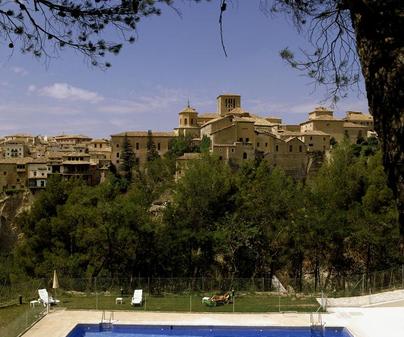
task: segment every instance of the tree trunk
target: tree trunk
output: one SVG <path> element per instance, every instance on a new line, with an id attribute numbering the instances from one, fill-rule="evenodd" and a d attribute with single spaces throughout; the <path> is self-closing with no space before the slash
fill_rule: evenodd
<path id="1" fill-rule="evenodd" d="M 389 184 L 396 196 L 399 216 L 401 239 L 404 235 L 404 137 L 404 111 L 403 107 L 404 97 L 403 93 L 404 89 L 403 77 L 404 73 L 404 62 L 403 57 L 404 51 L 402 30 L 404 26 L 404 18 L 400 12 L 402 5 L 402 0 L 364 0 L 360 1 L 349 1 L 351 16 L 356 35 L 357 49 L 360 60 L 365 81 L 370 112 L 373 116 L 375 129 L 380 139 L 383 153 L 383 162 L 388 178 Z"/>

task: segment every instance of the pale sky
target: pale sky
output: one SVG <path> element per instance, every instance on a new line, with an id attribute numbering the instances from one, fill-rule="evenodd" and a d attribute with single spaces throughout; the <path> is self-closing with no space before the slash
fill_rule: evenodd
<path id="1" fill-rule="evenodd" d="M 0 136 L 20 132 L 47 135 L 66 133 L 80 133 L 95 137 L 108 137 L 114 133 L 132 130 L 171 130 L 178 125 L 178 112 L 186 106 L 188 101 L 199 112 L 215 112 L 217 95 L 228 92 L 242 95 L 242 107 L 253 114 L 282 117 L 285 123 L 297 123 L 305 121 L 308 112 L 318 105 L 328 105 L 323 102 L 325 94 L 323 89 L 314 87 L 308 78 L 286 64 L 279 56 L 279 51 L 286 47 L 295 50 L 306 45 L 304 35 L 298 35 L 290 22 L 282 15 L 275 17 L 265 15 L 259 8 L 259 0 L 233 0 L 224 16 L 224 36 L 228 54 L 226 59 L 221 48 L 218 21 L 218 0 L 207 3 L 191 3 L 187 1 L 178 1 L 177 6 L 181 12 L 181 16 L 171 9 L 163 7 L 163 16 L 144 19 L 139 24 L 136 44 L 124 46 L 119 56 L 111 56 L 112 67 L 106 71 L 89 66 L 82 56 L 72 51 L 65 51 L 57 58 L 47 61 L 20 54 L 16 51 L 10 56 L 5 45 L 1 45 L 0 62 Z M 366 96 L 354 91 L 336 107 L 336 116 L 343 116 L 346 110 L 368 111 Z"/>

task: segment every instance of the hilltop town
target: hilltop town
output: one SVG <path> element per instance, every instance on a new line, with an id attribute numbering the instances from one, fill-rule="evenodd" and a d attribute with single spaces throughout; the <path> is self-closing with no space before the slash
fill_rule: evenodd
<path id="1" fill-rule="evenodd" d="M 172 141 L 178 137 L 190 138 L 196 146 L 205 138 L 209 139 L 209 151 L 225 162 L 238 166 L 244 161 L 259 158 L 266 160 L 273 166 L 277 166 L 296 178 L 302 178 L 315 167 L 315 159 L 328 153 L 332 145 L 346 138 L 353 142 L 375 135 L 372 116 L 357 111 L 348 111 L 343 119 L 335 118 L 332 111 L 323 107 L 318 107 L 308 114 L 308 119 L 297 125 L 282 124 L 282 118 L 258 116 L 243 109 L 240 95 L 225 94 L 217 97 L 217 111 L 213 113 L 200 113 L 188 104 L 178 115 L 178 127 L 171 131 L 164 132 L 144 131 L 125 131 L 112 135 L 107 139 L 96 139 L 83 135 L 62 135 L 47 137 L 22 134 L 8 135 L 0 138 L 0 192 L 10 192 L 24 190 L 38 191 L 46 187 L 48 177 L 53 174 L 60 174 L 63 178 L 79 177 L 91 185 L 95 185 L 103 181 L 112 164 L 119 170 L 123 143 L 125 139 L 130 143 L 136 159 L 141 168 L 147 161 L 148 145 L 151 139 L 161 157 L 168 152 Z M 188 161 L 198 157 L 197 153 L 186 153 L 177 159 L 177 178 L 180 177 Z"/>

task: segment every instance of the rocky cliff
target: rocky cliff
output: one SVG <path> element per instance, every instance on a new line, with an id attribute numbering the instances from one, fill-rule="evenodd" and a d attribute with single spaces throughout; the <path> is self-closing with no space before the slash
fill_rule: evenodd
<path id="1" fill-rule="evenodd" d="M 33 200 L 32 194 L 28 191 L 23 191 L 10 195 L 0 195 L 0 253 L 6 253 L 10 251 L 18 238 L 20 231 L 15 221 L 17 216 L 25 210 L 29 210 L 32 204 Z"/>

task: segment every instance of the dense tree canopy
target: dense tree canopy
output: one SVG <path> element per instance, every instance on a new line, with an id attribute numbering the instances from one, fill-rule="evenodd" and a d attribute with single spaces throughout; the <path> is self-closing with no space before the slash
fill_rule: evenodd
<path id="1" fill-rule="evenodd" d="M 380 150 L 369 154 L 365 142 L 359 152 L 356 145 L 342 143 L 334 149 L 330 160 L 323 165 L 317 175 L 308 179 L 305 184 L 294 181 L 281 170 L 270 168 L 265 161 L 258 162 L 250 161 L 235 172 L 216 157 L 205 154 L 189 163 L 183 177 L 174 183 L 171 170 L 172 162 L 166 158 L 160 158 L 148 163 L 148 169 L 135 174 L 132 183 L 122 190 L 123 177 L 111 175 L 104 183 L 92 188 L 80 181 L 65 181 L 56 176 L 52 177 L 46 190 L 38 196 L 32 208 L 19 217 L 18 223 L 23 235 L 11 255 L 4 255 L 0 262 L 11 272 L 2 278 L 20 276 L 43 277 L 56 268 L 65 275 L 75 277 L 107 276 L 114 277 L 125 276 L 230 277 L 258 277 L 276 275 L 289 285 L 301 290 L 305 279 L 313 279 L 317 288 L 326 286 L 341 287 L 340 280 L 352 273 L 371 273 L 400 263 L 399 246 L 399 222 L 392 192 L 386 185 L 386 176 L 382 167 Z M 167 201 L 159 216 L 151 211 L 153 203 L 160 197 Z"/>

